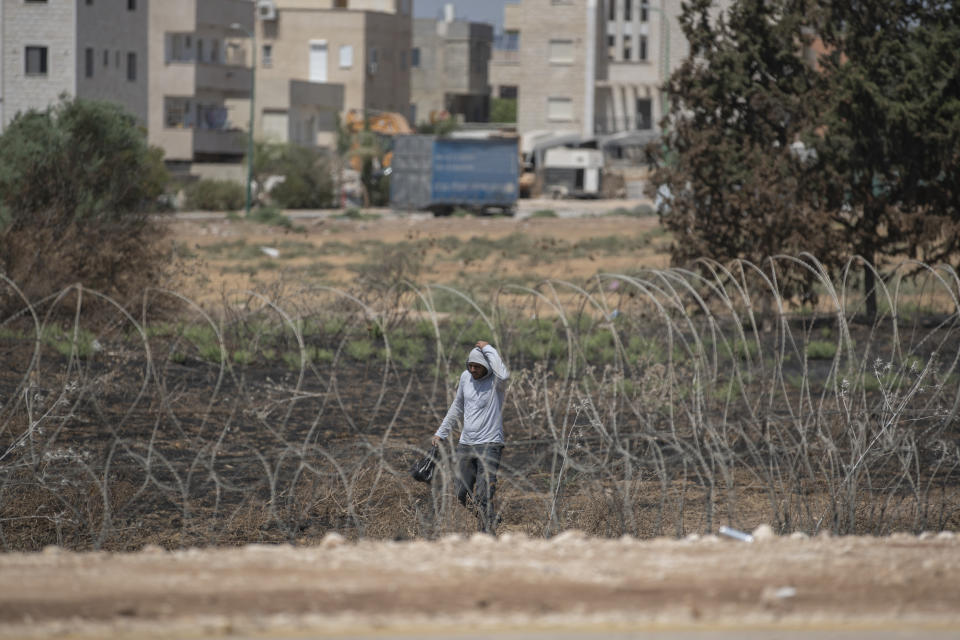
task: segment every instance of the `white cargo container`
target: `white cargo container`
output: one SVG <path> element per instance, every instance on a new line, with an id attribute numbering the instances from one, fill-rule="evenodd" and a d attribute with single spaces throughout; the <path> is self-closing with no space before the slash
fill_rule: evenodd
<path id="1" fill-rule="evenodd" d="M 557 197 L 573 196 L 578 197 L 597 197 L 600 193 L 602 172 L 604 164 L 604 157 L 601 150 L 582 148 L 554 147 L 547 150 L 544 157 L 544 192 Z"/>

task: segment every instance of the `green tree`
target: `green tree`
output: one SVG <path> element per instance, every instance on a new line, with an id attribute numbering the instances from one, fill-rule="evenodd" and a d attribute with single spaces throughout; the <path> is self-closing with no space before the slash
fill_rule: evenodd
<path id="1" fill-rule="evenodd" d="M 160 278 L 166 259 L 157 242 L 163 233 L 148 218 L 168 179 L 160 150 L 148 146 L 145 134 L 131 115 L 112 103 L 63 98 L 58 104 L 42 111 L 32 110 L 15 117 L 0 138 L 0 268 L 32 296 L 42 296 L 77 281 L 122 296 L 138 292 L 143 286 Z"/>
<path id="2" fill-rule="evenodd" d="M 817 29 L 830 53 L 819 60 L 830 86 L 821 135 L 808 136 L 818 155 L 817 174 L 819 184 L 811 203 L 828 211 L 835 223 L 841 226 L 853 252 L 876 265 L 885 258 L 909 256 L 929 262 L 950 261 L 956 266 L 960 248 L 960 5 L 952 0 L 835 0 L 825 3 Z M 867 269 L 864 280 L 868 316 L 875 317 L 877 307 L 874 272 Z"/>
<path id="3" fill-rule="evenodd" d="M 816 100 L 822 80 L 800 55 L 807 33 L 806 3 L 802 0 L 741 0 L 733 4 L 726 16 L 714 17 L 710 0 L 694 0 L 685 4 L 680 21 L 693 52 L 670 77 L 667 88 L 671 99 L 662 145 L 666 152 L 651 179 L 648 194 L 661 197 L 660 220 L 675 236 L 671 257 L 675 264 L 688 264 L 704 256 L 719 260 L 746 259 L 760 265 L 772 254 L 811 251 L 824 260 L 836 250 L 836 240 L 824 216 L 798 196 L 809 180 L 810 168 L 795 144 L 816 119 Z M 811 295 L 810 275 L 801 270 L 790 270 L 783 284 L 786 290 Z"/>
<path id="4" fill-rule="evenodd" d="M 275 163 L 276 174 L 283 177 L 283 181 L 270 191 L 270 198 L 280 206 L 287 209 L 307 209 L 331 207 L 334 203 L 334 186 L 332 173 L 326 157 L 318 150 L 293 144 L 285 144 Z"/>
<path id="5" fill-rule="evenodd" d="M 260 200 L 267 191 L 267 181 L 270 177 L 278 174 L 280 165 L 285 151 L 286 145 L 282 143 L 266 141 L 255 141 L 254 146 L 254 161 L 252 175 L 253 182 L 257 199 Z"/>
<path id="6" fill-rule="evenodd" d="M 515 123 L 517 114 L 517 100 L 514 98 L 491 98 L 490 121 L 496 123 Z"/>
<path id="7" fill-rule="evenodd" d="M 417 133 L 422 134 L 431 134 L 443 137 L 459 129 L 459 122 L 454 116 L 447 114 L 445 116 L 418 123 L 415 128 Z"/>

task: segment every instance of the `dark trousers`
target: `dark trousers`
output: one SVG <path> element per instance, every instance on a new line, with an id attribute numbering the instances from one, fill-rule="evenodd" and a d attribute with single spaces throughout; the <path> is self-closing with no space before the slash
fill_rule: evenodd
<path id="1" fill-rule="evenodd" d="M 469 509 L 468 497 L 472 499 L 472 505 L 477 514 L 479 530 L 483 532 L 495 533 L 496 517 L 493 501 L 496 485 L 496 478 L 504 446 L 502 443 L 488 443 L 475 445 L 457 444 L 457 469 L 456 486 L 458 501 Z"/>

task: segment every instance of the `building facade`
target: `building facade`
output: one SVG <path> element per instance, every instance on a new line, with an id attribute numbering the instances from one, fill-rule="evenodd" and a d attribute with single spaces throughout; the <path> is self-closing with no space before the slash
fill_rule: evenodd
<path id="1" fill-rule="evenodd" d="M 522 133 L 543 130 L 591 136 L 594 131 L 594 119 L 598 107 L 597 82 L 606 78 L 607 58 L 600 39 L 603 32 L 602 0 L 524 0 L 517 4 L 508 4 L 505 8 L 504 31 L 515 45 L 501 48 L 494 52 L 491 68 L 491 80 L 494 95 L 508 98 L 515 94 L 517 101 L 517 129 Z"/>
<path id="2" fill-rule="evenodd" d="M 154 0 L 150 3 L 148 41 L 148 92 L 150 103 L 147 125 L 149 142 L 163 148 L 168 165 L 188 169 L 191 173 L 216 177 L 240 177 L 237 168 L 246 151 L 245 116 L 229 108 L 229 100 L 249 97 L 252 86 L 252 71 L 247 65 L 243 51 L 233 44 L 239 33 L 253 28 L 253 6 L 249 0 Z"/>
<path id="3" fill-rule="evenodd" d="M 411 60 L 411 122 L 428 121 L 445 112 L 465 122 L 485 122 L 489 120 L 490 100 L 489 66 L 493 41 L 493 26 L 488 24 L 456 20 L 451 5 L 447 5 L 445 17 L 441 20 L 425 19 L 414 20 Z"/>
<path id="4" fill-rule="evenodd" d="M 257 4 L 256 43 L 255 138 L 331 146 L 335 143 L 337 114 L 346 110 L 408 112 L 410 104 L 410 56 L 412 21 L 412 1 L 407 0 L 259 0 Z"/>
<path id="5" fill-rule="evenodd" d="M 504 33 L 493 53 L 490 72 L 493 96 L 517 99 L 518 129 L 521 133 L 543 130 L 580 133 L 584 137 L 637 131 L 655 133 L 668 105 L 667 97 L 661 89 L 669 75 L 690 52 L 679 23 L 682 0 L 525 0 L 505 6 Z M 729 5 L 729 0 L 720 0 L 717 11 Z"/>
<path id="6" fill-rule="evenodd" d="M 253 5 L 250 0 L 2 0 L 0 81 L 3 99 L 0 126 L 4 126 L 18 113 L 33 109 L 44 109 L 58 101 L 61 95 L 119 103 L 146 128 L 149 143 L 163 148 L 169 166 L 193 172 L 207 164 L 236 166 L 246 152 L 245 134 L 226 110 L 229 98 L 249 97 L 252 84 L 251 72 L 242 55 L 228 44 L 240 31 L 253 29 Z"/>
<path id="7" fill-rule="evenodd" d="M 604 110 L 597 115 L 597 133 L 608 133 L 633 130 L 656 130 L 668 106 L 667 97 L 661 89 L 669 75 L 689 53 L 689 46 L 680 27 L 681 0 L 604 0 L 605 43 L 609 67 L 608 78 L 597 87 L 608 95 Z M 729 5 L 726 1 L 721 0 L 717 6 Z"/>

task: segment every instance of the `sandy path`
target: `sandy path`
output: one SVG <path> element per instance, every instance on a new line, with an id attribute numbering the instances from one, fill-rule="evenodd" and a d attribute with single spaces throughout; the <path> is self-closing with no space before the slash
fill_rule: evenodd
<path id="1" fill-rule="evenodd" d="M 709 537 L 699 540 L 592 540 L 570 531 L 550 541 L 505 535 L 501 539 L 452 537 L 438 541 L 344 543 L 334 534 L 315 547 L 270 546 L 167 552 L 152 548 L 136 554 L 74 553 L 8 554 L 0 557 L 0 637 L 137 637 L 286 636 L 298 633 L 359 635 L 387 630 L 402 634 L 412 629 L 446 630 L 575 628 L 588 630 L 661 629 L 679 625 L 695 628 L 908 629 L 960 633 L 960 539 L 952 534 L 917 537 L 810 539 L 773 538 L 746 544 Z"/>

